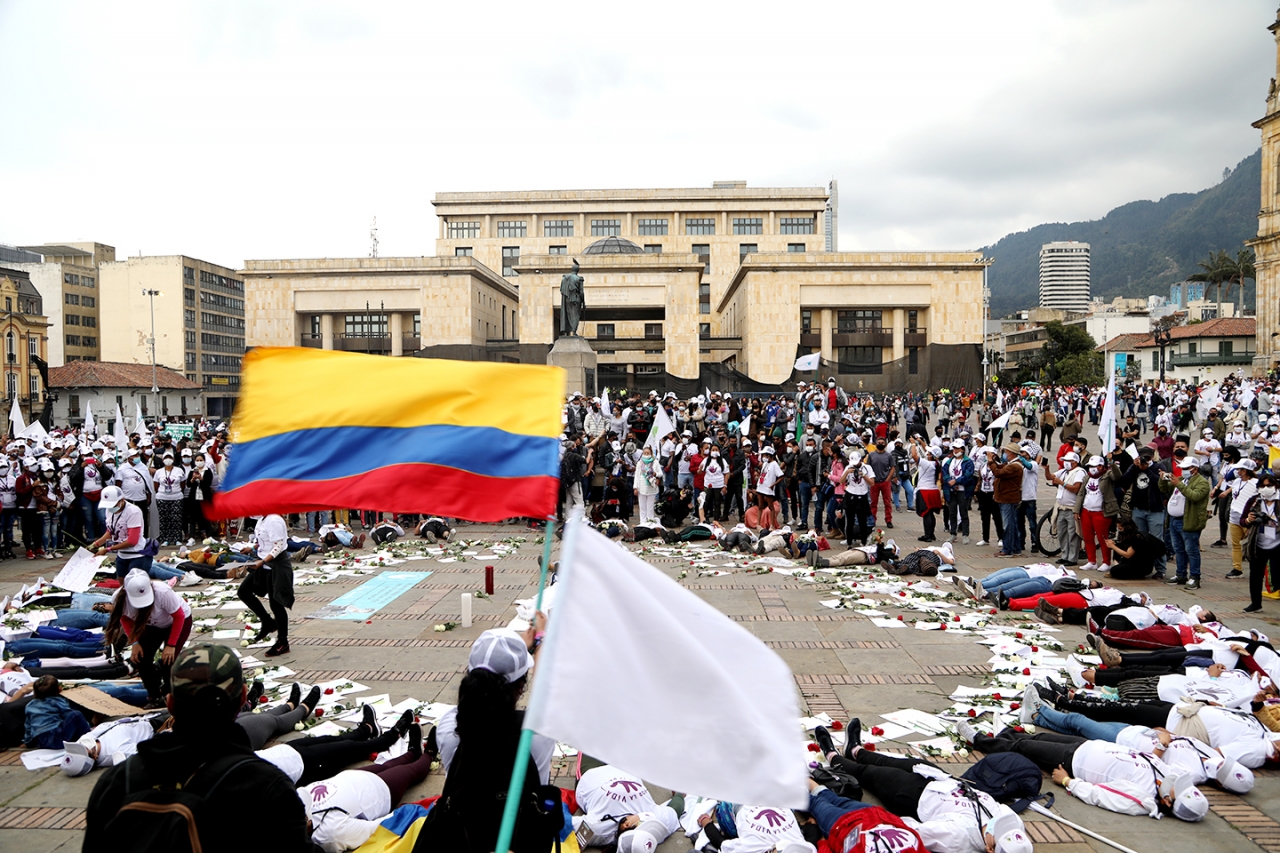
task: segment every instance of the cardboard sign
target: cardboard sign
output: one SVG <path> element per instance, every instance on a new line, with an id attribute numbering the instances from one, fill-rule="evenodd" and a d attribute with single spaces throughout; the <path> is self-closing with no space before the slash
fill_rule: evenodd
<path id="1" fill-rule="evenodd" d="M 64 690 L 61 695 L 70 702 L 95 713 L 110 717 L 136 716 L 144 713 L 142 709 L 128 704 L 116 699 L 105 692 L 95 687 L 86 685 L 76 687 Z"/>

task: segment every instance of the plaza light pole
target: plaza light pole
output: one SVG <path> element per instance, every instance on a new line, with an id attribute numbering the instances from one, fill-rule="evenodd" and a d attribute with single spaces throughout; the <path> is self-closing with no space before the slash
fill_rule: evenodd
<path id="1" fill-rule="evenodd" d="M 151 355 L 151 360 L 153 371 L 153 384 L 151 389 L 153 394 L 158 394 L 156 351 L 155 325 L 154 306 L 154 297 L 163 295 L 161 291 L 154 289 L 144 289 L 143 294 L 148 296 L 150 303 L 151 325 L 151 335 L 149 340 Z"/>
<path id="2" fill-rule="evenodd" d="M 1171 339 L 1171 335 L 1168 329 L 1157 329 L 1154 335 L 1154 339 L 1160 348 L 1160 381 L 1163 386 L 1165 380 L 1166 358 L 1166 347 L 1169 343 Z"/>

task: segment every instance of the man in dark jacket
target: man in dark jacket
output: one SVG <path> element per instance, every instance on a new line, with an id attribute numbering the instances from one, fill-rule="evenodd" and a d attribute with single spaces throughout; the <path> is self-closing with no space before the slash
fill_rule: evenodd
<path id="1" fill-rule="evenodd" d="M 163 733 L 140 744 L 136 755 L 102 773 L 87 804 L 84 853 L 122 849 L 132 843 L 108 828 L 126 801 L 126 785 L 134 793 L 154 788 L 171 792 L 180 786 L 194 793 L 209 793 L 205 815 L 223 819 L 202 822 L 198 827 L 202 849 L 211 853 L 246 850 L 245 824 L 225 817 L 242 813 L 251 803 L 254 816 L 251 847 L 283 853 L 310 853 L 314 848 L 308 833 L 305 810 L 289 778 L 275 766 L 256 757 L 244 729 L 234 722 L 247 694 L 240 662 L 229 648 L 212 644 L 199 644 L 185 648 L 173 662 L 168 706 L 173 715 L 173 733 Z"/>
<path id="2" fill-rule="evenodd" d="M 1162 540 L 1165 540 L 1165 511 L 1166 499 L 1159 487 L 1160 471 L 1154 458 L 1156 450 L 1150 445 L 1140 448 L 1138 458 L 1122 475 L 1118 485 L 1128 492 L 1132 519 L 1138 530 Z M 1155 560 L 1156 578 L 1164 578 L 1167 565 L 1167 552 Z"/>

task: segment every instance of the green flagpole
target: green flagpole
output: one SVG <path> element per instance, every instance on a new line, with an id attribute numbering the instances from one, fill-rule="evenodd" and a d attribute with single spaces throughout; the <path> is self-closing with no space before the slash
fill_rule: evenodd
<path id="1" fill-rule="evenodd" d="M 508 851 L 513 834 L 525 777 L 527 770 L 533 732 L 528 728 L 523 728 L 521 734 L 506 798 L 502 820 L 494 851 Z M 548 518 L 545 528 L 543 556 L 535 605 L 534 624 L 536 625 L 537 613 L 541 612 L 542 602 L 551 555 L 551 546 L 554 528 L 554 518 Z"/>

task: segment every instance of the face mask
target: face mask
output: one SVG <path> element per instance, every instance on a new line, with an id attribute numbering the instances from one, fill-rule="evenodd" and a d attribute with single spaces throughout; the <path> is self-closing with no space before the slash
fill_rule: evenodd
<path id="1" fill-rule="evenodd" d="M 1277 494 L 1277 488 L 1273 486 L 1263 486 L 1258 489 L 1258 494 L 1260 498 L 1270 501 L 1275 499 Z"/>
<path id="2" fill-rule="evenodd" d="M 710 454 L 712 458 L 718 458 L 720 457 L 720 453 L 716 451 L 714 451 Z"/>
<path id="3" fill-rule="evenodd" d="M 195 463 L 195 467 L 200 468 L 204 466 L 204 464 L 203 460 L 197 460 Z"/>
<path id="4" fill-rule="evenodd" d="M 963 457 L 963 450 L 958 450 L 953 452 L 953 457 L 958 459 Z"/>
<path id="5" fill-rule="evenodd" d="M 814 434 L 814 429 L 812 428 L 807 428 L 806 430 L 806 434 L 810 435 Z"/>
<path id="6" fill-rule="evenodd" d="M 815 445 L 813 444 L 807 444 L 806 446 L 806 450 L 811 452 L 815 449 Z"/>
<path id="7" fill-rule="evenodd" d="M 650 453 L 645 453 L 642 457 L 646 462 L 651 461 L 653 457 Z"/>
<path id="8" fill-rule="evenodd" d="M 1089 472 L 1092 477 L 1096 478 L 1100 477 L 1102 473 L 1102 469 L 1094 467 L 1093 468 L 1089 468 Z"/>
<path id="9" fill-rule="evenodd" d="M 1074 465 L 1073 461 L 1067 460 L 1063 460 L 1062 466 L 1064 470 L 1070 470 Z"/>
<path id="10" fill-rule="evenodd" d="M 1175 450 L 1173 454 L 1175 458 L 1181 459 L 1187 457 L 1187 450 L 1179 448 Z"/>

